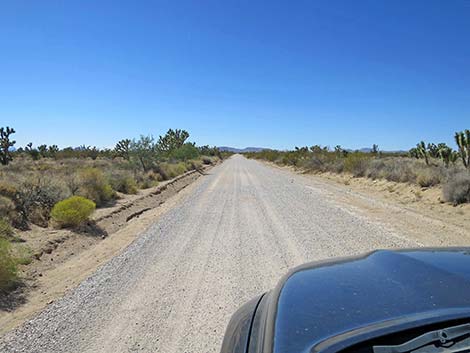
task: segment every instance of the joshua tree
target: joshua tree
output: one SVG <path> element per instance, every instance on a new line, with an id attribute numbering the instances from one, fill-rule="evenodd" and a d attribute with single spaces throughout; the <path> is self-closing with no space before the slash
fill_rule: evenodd
<path id="1" fill-rule="evenodd" d="M 334 148 L 335 153 L 337 156 L 338 157 L 346 157 L 348 153 L 348 151 L 344 149 L 339 145 L 336 145 Z"/>
<path id="2" fill-rule="evenodd" d="M 427 148 L 429 156 L 433 158 L 439 158 L 439 146 L 433 143 L 428 143 Z"/>
<path id="3" fill-rule="evenodd" d="M 39 151 L 35 148 L 33 148 L 33 143 L 31 142 L 27 144 L 25 148 L 25 152 L 29 154 L 33 160 L 38 160 L 40 157 Z"/>
<path id="4" fill-rule="evenodd" d="M 422 158 L 425 159 L 426 166 L 427 165 L 429 165 L 428 151 L 427 150 L 426 145 L 423 140 L 421 142 L 417 144 L 416 149 L 416 153 L 417 151 L 418 158 Z"/>
<path id="5" fill-rule="evenodd" d="M 413 158 L 419 159 L 419 154 L 417 148 L 411 148 L 409 151 L 409 156 Z"/>
<path id="6" fill-rule="evenodd" d="M 148 171 L 154 166 L 157 159 L 157 154 L 155 150 L 155 145 L 153 136 L 150 135 L 148 136 L 141 135 L 140 140 L 133 140 L 130 145 L 130 149 L 132 153 L 133 159 L 135 158 L 142 168 L 144 172 Z"/>
<path id="7" fill-rule="evenodd" d="M 371 151 L 372 154 L 377 155 L 379 152 L 379 146 L 377 144 L 373 144 Z"/>
<path id="8" fill-rule="evenodd" d="M 118 142 L 115 147 L 115 151 L 116 155 L 128 160 L 130 159 L 130 149 L 132 141 L 129 139 L 123 139 Z"/>
<path id="9" fill-rule="evenodd" d="M 48 155 L 53 158 L 55 158 L 57 154 L 59 151 L 59 149 L 57 145 L 52 145 L 48 147 Z"/>
<path id="10" fill-rule="evenodd" d="M 444 143 L 440 143 L 438 146 L 438 154 L 440 158 L 444 163 L 446 168 L 450 167 L 449 166 L 449 164 L 456 156 L 456 155 L 452 149 Z"/>
<path id="11" fill-rule="evenodd" d="M 38 146 L 38 151 L 40 155 L 42 158 L 46 158 L 48 155 L 48 150 L 47 145 L 43 144 L 43 145 Z"/>
<path id="12" fill-rule="evenodd" d="M 314 153 L 319 153 L 323 152 L 323 148 L 319 145 L 315 145 L 310 147 L 310 151 Z"/>
<path id="13" fill-rule="evenodd" d="M 164 136 L 160 136 L 156 145 L 158 151 L 166 153 L 169 153 L 182 146 L 189 137 L 189 133 L 187 131 L 178 129 L 174 130 L 170 128 Z"/>
<path id="14" fill-rule="evenodd" d="M 17 141 L 11 140 L 10 139 L 10 135 L 15 133 L 14 129 L 7 126 L 6 128 L 1 127 L 0 130 L 0 163 L 3 165 L 7 165 L 12 159 L 11 153 L 10 152 L 10 148 L 13 147 L 16 142 Z"/>
<path id="15" fill-rule="evenodd" d="M 306 147 L 300 147 L 300 148 L 296 146 L 295 149 L 295 150 L 300 156 L 304 156 L 308 154 L 309 150 L 308 147 L 304 146 Z"/>
<path id="16" fill-rule="evenodd" d="M 456 143 L 459 149 L 459 153 L 462 159 L 463 165 L 464 163 L 465 168 L 470 168 L 470 130 L 467 129 L 463 131 L 455 133 L 455 137 Z"/>

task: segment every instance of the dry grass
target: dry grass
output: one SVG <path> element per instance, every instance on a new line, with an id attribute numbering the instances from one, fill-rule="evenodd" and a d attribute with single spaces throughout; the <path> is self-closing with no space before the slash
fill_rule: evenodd
<path id="1" fill-rule="evenodd" d="M 48 227 L 51 209 L 56 203 L 73 195 L 82 196 L 94 201 L 98 207 L 106 206 L 117 197 L 117 193 L 136 194 L 137 190 L 157 186 L 159 181 L 173 178 L 195 168 L 200 168 L 203 164 L 210 164 L 215 162 L 215 157 L 202 157 L 195 160 L 177 161 L 160 163 L 156 169 L 144 172 L 138 165 L 121 158 L 98 158 L 94 160 L 90 158 L 71 158 L 60 160 L 45 158 L 35 161 L 29 158 L 23 157 L 15 158 L 9 165 L 0 167 L 0 217 L 7 219 L 15 228 L 26 229 L 30 223 L 44 227 Z"/>

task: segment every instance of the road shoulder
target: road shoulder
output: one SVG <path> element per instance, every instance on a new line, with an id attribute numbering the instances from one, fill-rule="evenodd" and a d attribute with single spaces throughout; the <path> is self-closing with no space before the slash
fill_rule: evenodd
<path id="1" fill-rule="evenodd" d="M 288 167 L 284 167 L 268 162 L 261 162 L 266 165 L 277 170 L 294 175 L 313 187 L 323 189 L 323 192 L 327 193 L 333 202 L 338 204 L 352 212 L 385 225 L 397 234 L 403 234 L 424 245 L 431 246 L 449 246 L 447 245 L 463 246 L 467 245 L 470 238 L 470 205 L 466 204 L 456 206 L 440 201 L 441 191 L 440 187 L 424 188 L 406 183 L 399 183 L 382 180 L 373 180 L 365 178 L 356 178 L 349 175 L 341 175 L 329 173 L 322 173 L 314 174 Z"/>
<path id="2" fill-rule="evenodd" d="M 197 180 L 202 174 L 195 171 L 174 179 L 127 202 L 117 206 L 105 213 L 101 212 L 95 219 L 96 224 L 109 236 L 92 236 L 64 231 L 52 232 L 51 251 L 42 251 L 40 258 L 34 259 L 35 263 L 25 269 L 26 278 L 23 286 L 19 288 L 17 293 L 13 293 L 8 299 L 15 301 L 9 309 L 0 311 L 0 334 L 3 334 L 18 326 L 74 288 L 112 258 L 119 254 L 150 226 L 169 210 L 178 206 L 193 189 Z"/>

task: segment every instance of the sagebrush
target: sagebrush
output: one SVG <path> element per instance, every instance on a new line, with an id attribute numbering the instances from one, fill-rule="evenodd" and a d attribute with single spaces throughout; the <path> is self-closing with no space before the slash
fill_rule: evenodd
<path id="1" fill-rule="evenodd" d="M 448 182 L 444 184 L 443 191 L 443 196 L 445 201 L 450 202 L 456 205 L 458 204 L 470 202 L 470 173 L 466 172 L 461 172 L 451 177 Z"/>

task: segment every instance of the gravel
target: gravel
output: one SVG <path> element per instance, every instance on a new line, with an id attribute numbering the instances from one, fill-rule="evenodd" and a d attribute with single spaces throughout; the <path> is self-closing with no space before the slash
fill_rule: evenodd
<path id="1" fill-rule="evenodd" d="M 421 244 L 352 208 L 338 203 L 332 195 L 339 190 L 309 183 L 305 178 L 238 156 L 234 156 L 195 182 L 194 191 L 176 207 L 166 213 L 126 249 L 63 298 L 51 304 L 34 318 L 0 339 L 0 352 L 107 352 L 111 353 L 128 352 L 218 352 L 229 317 L 244 302 L 274 286 L 279 278 L 291 268 L 305 262 L 329 257 L 355 254 L 378 248 L 413 247 Z"/>

